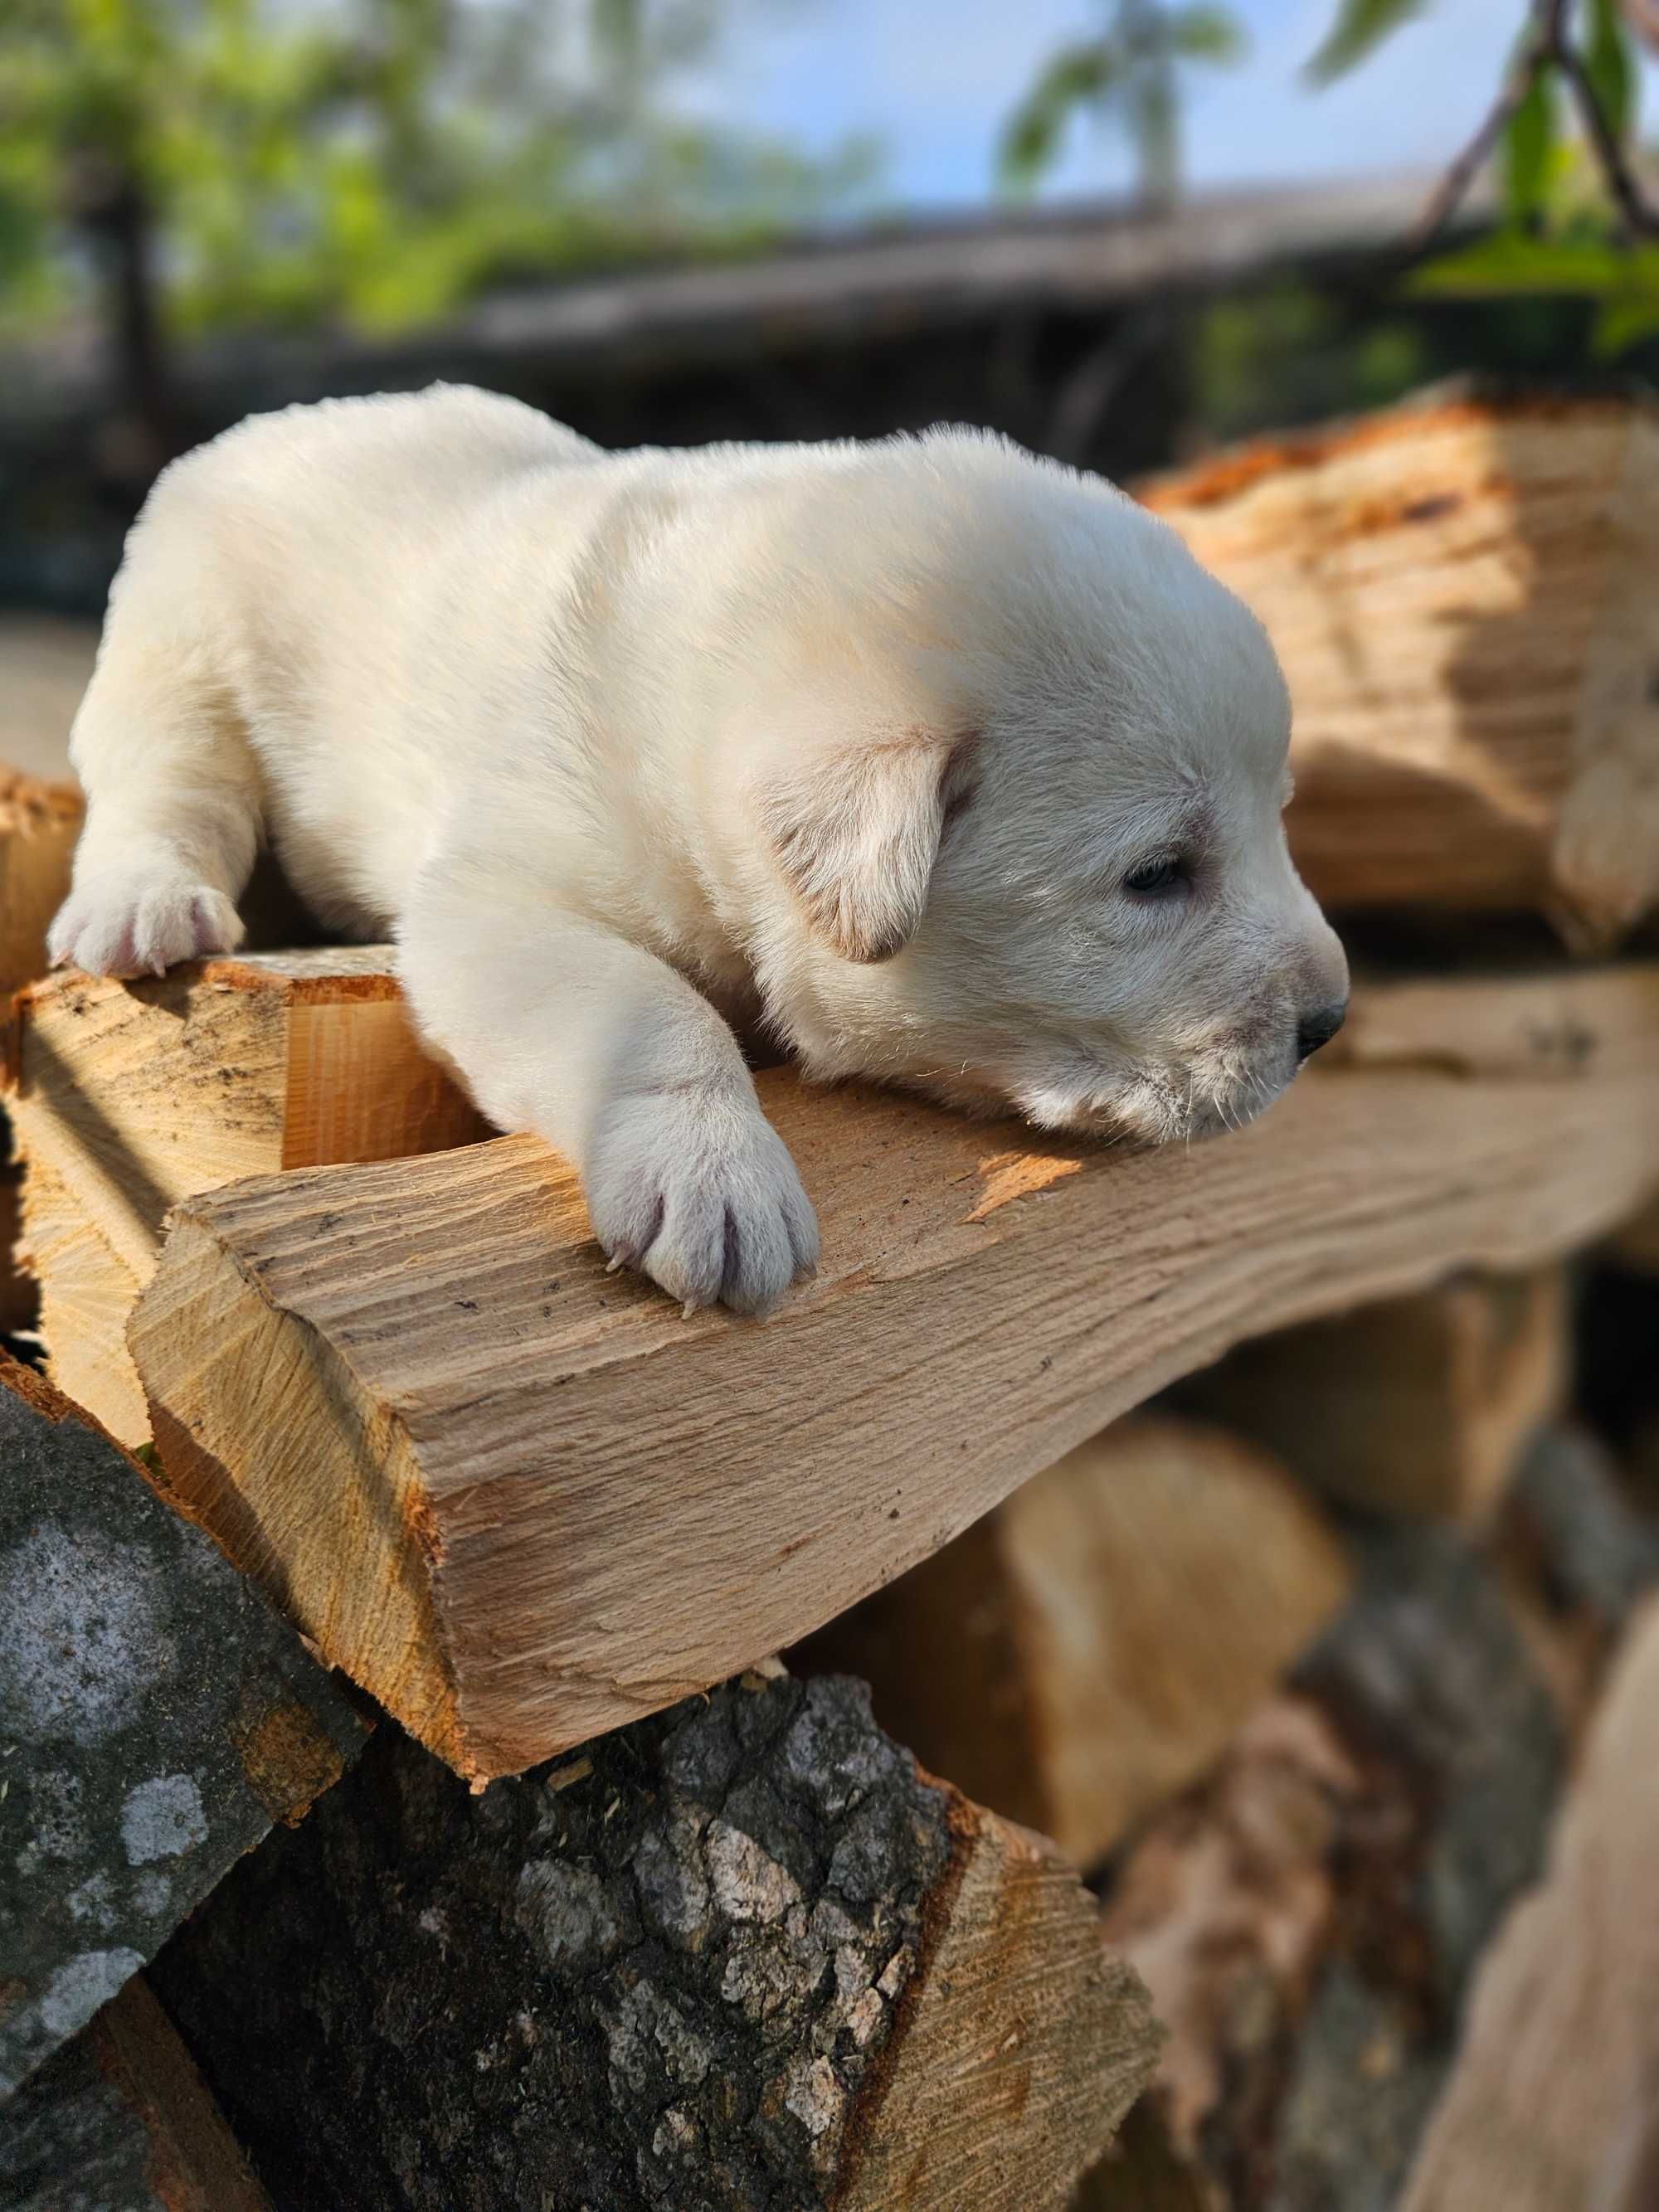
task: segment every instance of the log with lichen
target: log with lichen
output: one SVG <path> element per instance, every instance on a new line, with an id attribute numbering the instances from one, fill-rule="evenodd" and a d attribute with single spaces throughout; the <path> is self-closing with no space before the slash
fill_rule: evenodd
<path id="1" fill-rule="evenodd" d="M 156 1965 L 159 1990 L 279 2203 L 352 2205 L 355 2212 L 453 2212 L 459 2175 L 473 2212 L 630 2206 L 636 2212 L 1041 2212 L 1060 2205 L 1148 2075 L 1158 2039 L 1138 1981 L 1100 1948 L 1094 1902 L 1051 1847 L 930 1781 L 872 1723 L 858 1686 L 827 1679 L 805 1686 L 769 1671 L 589 1745 L 577 1758 L 474 1794 L 398 1730 L 384 1728 L 346 1784 L 233 1875 Z"/>
<path id="2" fill-rule="evenodd" d="M 327 1674 L 201 1532 L 181 1520 L 151 1487 L 145 1470 L 36 1375 L 0 1360 L 0 2099 L 78 2029 L 127 1981 L 240 1856 L 279 1822 L 298 1817 L 358 1753 L 365 1725 Z"/>

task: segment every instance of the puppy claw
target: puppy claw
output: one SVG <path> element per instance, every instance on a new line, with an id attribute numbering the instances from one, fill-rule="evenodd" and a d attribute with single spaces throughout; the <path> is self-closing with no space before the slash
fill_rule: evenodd
<path id="1" fill-rule="evenodd" d="M 91 974 L 113 977 L 162 976 L 179 963 L 233 951 L 245 933 L 231 901 L 222 893 L 162 868 L 138 870 L 101 873 L 77 884 L 52 926 L 47 949 L 53 966 L 76 965 Z"/>
<path id="2" fill-rule="evenodd" d="M 684 1317 L 717 1303 L 753 1317 L 769 1312 L 817 1255 L 817 1222 L 787 1149 L 752 1102 L 678 1091 L 639 1095 L 617 1102 L 601 1123 L 585 1165 L 590 1215 L 609 1259 L 608 1272 L 629 1265 L 651 1276 L 680 1304 Z"/>

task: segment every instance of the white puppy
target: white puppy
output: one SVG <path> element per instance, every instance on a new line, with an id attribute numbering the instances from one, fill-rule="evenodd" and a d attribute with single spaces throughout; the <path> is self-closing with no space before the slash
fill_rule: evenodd
<path id="1" fill-rule="evenodd" d="M 128 977 L 237 944 L 236 906 L 263 830 L 324 920 L 369 938 L 394 934 L 416 1018 L 500 1127 L 535 1129 L 576 1160 L 601 1244 L 684 1300 L 763 1311 L 817 1255 L 817 1229 L 793 1162 L 763 1115 L 727 1017 L 764 1019 L 814 1078 L 872 1075 L 977 1108 L 1012 1104 L 1041 1126 L 1168 1139 L 1237 1123 L 1270 1101 L 1340 1020 L 1347 985 L 1341 949 L 1291 867 L 1281 828 L 1289 714 L 1284 683 L 1261 627 L 1164 527 L 1109 485 L 960 429 L 877 444 L 605 453 L 530 409 L 477 391 L 439 387 L 421 395 L 328 404 L 250 421 L 168 470 L 133 531 L 71 749 L 90 806 L 52 955 Z"/>

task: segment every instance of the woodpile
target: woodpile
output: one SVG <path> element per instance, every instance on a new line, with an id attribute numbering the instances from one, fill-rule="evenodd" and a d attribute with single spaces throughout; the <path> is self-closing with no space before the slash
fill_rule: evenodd
<path id="1" fill-rule="evenodd" d="M 0 1370 L 0 2189 L 23 2212 L 91 2202 L 233 2212 L 1647 2212 L 1659 2172 L 1659 2063 L 1645 1901 L 1659 1893 L 1651 1714 L 1659 1635 L 1659 1363 L 1651 1355 L 1659 1191 L 1659 964 L 1641 925 L 1659 890 L 1656 418 L 1627 403 L 1439 403 L 1196 469 L 1147 495 L 1263 613 L 1297 697 L 1296 852 L 1363 945 L 1348 1026 L 1267 1117 L 1210 1146 L 1131 1155 L 768 1069 L 757 1084 L 819 1212 L 823 1264 L 763 1324 L 678 1309 L 603 1261 L 569 1165 L 529 1137 L 490 1133 L 412 1034 L 386 948 L 263 947 L 131 985 L 40 975 L 38 933 L 19 951 L 5 1073 L 22 1197 L 11 1322 L 51 1376 Z M 73 797 L 0 819 L 0 889 L 37 871 Z"/>
<path id="2" fill-rule="evenodd" d="M 607 1273 L 568 1165 L 525 1136 L 395 1163 L 264 1177 L 183 1202 L 129 1335 L 171 1484 L 241 1567 L 258 1577 L 326 1654 L 469 1778 L 508 1773 L 716 1681 L 820 1624 L 952 1537 L 1018 1484 L 1176 1376 L 1249 1334 L 1410 1288 L 1462 1266 L 1532 1267 L 1601 1234 L 1659 1182 L 1659 967 L 1637 963 L 1548 981 L 1444 981 L 1393 1024 L 1384 1010 L 1362 1057 L 1301 1083 L 1276 1111 L 1226 1143 L 1133 1157 L 975 1123 L 884 1094 L 806 1091 L 787 1070 L 760 1078 L 761 1098 L 804 1168 L 824 1237 L 818 1275 L 761 1330 L 711 1311 L 684 1320 L 647 1285 Z M 987 1337 L 986 1312 L 1020 1312 L 1024 1325 Z M 1579 1059 L 1558 1053 L 1555 1024 L 1585 1040 Z M 781 1470 L 774 1431 L 787 1414 L 790 1456 Z"/>
<path id="3" fill-rule="evenodd" d="M 1357 1505 L 1421 1512 L 1473 1524 L 1490 1517 L 1535 1431 L 1560 1407 L 1570 1372 L 1569 1294 L 1564 1269 L 1557 1266 L 1519 1274 L 1459 1276 L 1405 1298 L 1391 1299 L 1247 1343 L 1184 1387 L 1187 1402 L 1279 1454 L 1304 1479 Z"/>
<path id="4" fill-rule="evenodd" d="M 1000 1811 L 1051 1835 L 1071 1859 L 1087 1868 L 1104 1858 L 1139 1820 L 1203 1771 L 1345 1601 L 1352 1577 L 1346 1551 L 1328 1522 L 1279 1467 L 1226 1431 L 1170 1417 L 1137 1415 L 1121 1421 L 1027 1483 L 957 1540 L 831 1624 L 793 1656 L 808 1672 L 847 1671 L 871 1683 L 878 1717 L 924 1761 Z"/>

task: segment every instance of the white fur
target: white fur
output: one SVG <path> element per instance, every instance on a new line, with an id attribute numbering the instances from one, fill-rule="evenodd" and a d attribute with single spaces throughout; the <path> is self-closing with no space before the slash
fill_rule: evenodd
<path id="1" fill-rule="evenodd" d="M 726 1016 L 765 1018 L 818 1079 L 867 1073 L 977 1107 L 1012 1103 L 1044 1126 L 1188 1137 L 1247 1117 L 1289 1081 L 1297 1018 L 1345 995 L 1341 951 L 1291 866 L 1281 830 L 1289 708 L 1261 628 L 1160 524 L 1107 485 L 960 429 L 875 444 L 604 453 L 531 410 L 480 392 L 439 387 L 421 395 L 338 402 L 252 420 L 167 471 L 132 533 L 71 750 L 91 803 L 53 957 L 128 975 L 236 943 L 238 899 L 263 831 L 320 915 L 354 934 L 394 934 L 416 1017 L 498 1125 L 537 1130 L 578 1161 L 601 1243 L 684 1299 L 763 1311 L 817 1255 L 817 1227 L 790 1157 L 762 1115 Z M 1134 894 L 1124 877 L 1165 848 L 1186 854 L 1191 875 L 1164 896 Z"/>

